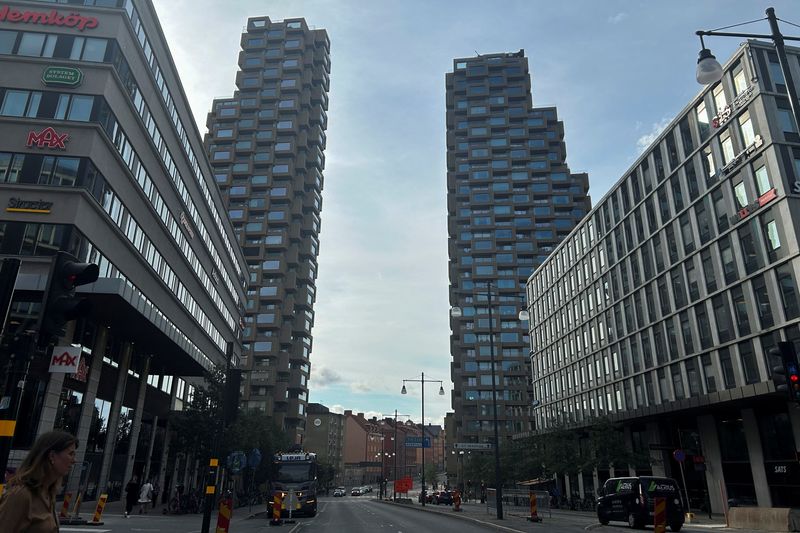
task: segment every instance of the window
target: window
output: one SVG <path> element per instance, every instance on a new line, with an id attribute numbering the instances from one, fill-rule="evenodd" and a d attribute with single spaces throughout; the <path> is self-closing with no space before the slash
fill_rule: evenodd
<path id="1" fill-rule="evenodd" d="M 738 327 L 739 335 L 742 336 L 749 334 L 751 332 L 749 316 L 748 315 L 747 304 L 742 287 L 742 284 L 731 289 L 731 295 L 733 302 L 734 311 Z"/>
<path id="2" fill-rule="evenodd" d="M 701 141 L 705 141 L 708 137 L 710 133 L 710 122 L 706 108 L 705 104 L 706 103 L 702 102 L 695 108 L 695 112 L 697 120 Z"/>
<path id="3" fill-rule="evenodd" d="M 768 252 L 774 252 L 778 250 L 781 246 L 781 244 L 777 225 L 774 219 L 772 220 L 768 220 L 764 226 L 764 230 L 766 241 L 767 248 Z"/>
<path id="4" fill-rule="evenodd" d="M 734 149 L 732 140 L 730 136 L 730 131 L 725 131 L 720 137 L 723 156 L 723 162 L 726 164 L 730 163 L 735 157 Z"/>
<path id="5" fill-rule="evenodd" d="M 734 186 L 734 195 L 736 199 L 737 203 L 737 209 L 742 209 L 748 205 L 748 201 L 747 194 L 744 182 L 740 182 Z"/>
<path id="6" fill-rule="evenodd" d="M 753 128 L 752 122 L 750 118 L 749 111 L 745 111 L 739 118 L 740 129 L 742 134 L 743 142 L 744 146 L 747 147 L 754 142 L 755 138 L 755 134 Z"/>
<path id="7" fill-rule="evenodd" d="M 738 279 L 738 272 L 729 235 L 724 237 L 718 241 L 721 260 L 723 267 L 723 271 L 726 283 L 730 284 Z"/>
<path id="8" fill-rule="evenodd" d="M 716 321 L 716 328 L 718 335 L 719 341 L 723 343 L 733 339 L 734 335 L 731 318 L 730 310 L 727 298 L 725 294 L 721 294 L 713 297 L 713 308 Z"/>
<path id="9" fill-rule="evenodd" d="M 779 267 L 776 271 L 783 306 L 787 320 L 797 317 L 800 313 L 800 306 L 798 303 L 797 287 L 791 263 L 787 263 Z"/>
<path id="10" fill-rule="evenodd" d="M 712 91 L 716 109 L 717 114 L 721 113 L 726 107 L 727 103 L 722 83 L 719 83 Z"/>
<path id="11" fill-rule="evenodd" d="M 759 197 L 769 191 L 772 187 L 767 170 L 765 165 L 762 165 L 755 170 L 755 179 L 757 194 Z"/>
<path id="12" fill-rule="evenodd" d="M 753 347 L 752 339 L 738 344 L 739 353 L 746 384 L 752 384 L 760 381 L 760 375 Z"/>
<path id="13" fill-rule="evenodd" d="M 770 327 L 775 323 L 772 314 L 770 300 L 765 281 L 764 275 L 760 275 L 753 278 L 751 282 L 755 299 L 756 307 L 762 329 L 766 329 Z"/>
<path id="14" fill-rule="evenodd" d="M 721 348 L 719 351 L 720 364 L 722 371 L 725 388 L 730 389 L 736 387 L 736 382 L 734 370 L 729 348 Z"/>

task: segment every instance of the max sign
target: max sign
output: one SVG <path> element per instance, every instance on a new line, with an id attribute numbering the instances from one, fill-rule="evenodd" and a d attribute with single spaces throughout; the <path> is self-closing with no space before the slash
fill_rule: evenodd
<path id="1" fill-rule="evenodd" d="M 77 373 L 79 369 L 81 353 L 81 346 L 55 346 L 51 358 L 49 370 L 52 373 Z"/>
<path id="2" fill-rule="evenodd" d="M 66 149 L 65 143 L 69 140 L 69 133 L 58 134 L 52 127 L 48 127 L 39 132 L 31 131 L 28 133 L 26 145 L 28 147 L 36 146 L 38 148 L 56 148 L 64 150 Z"/>

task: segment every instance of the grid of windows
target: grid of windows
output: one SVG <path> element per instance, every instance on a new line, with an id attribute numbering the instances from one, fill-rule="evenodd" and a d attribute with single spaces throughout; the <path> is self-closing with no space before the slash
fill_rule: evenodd
<path id="1" fill-rule="evenodd" d="M 730 70 L 722 82 L 704 93 L 685 115 L 674 120 L 671 125 L 527 283 L 532 312 L 531 333 L 534 392 L 543 405 L 536 413 L 538 427 L 543 429 L 564 423 L 578 423 L 611 413 L 626 412 L 768 380 L 770 364 L 765 354 L 773 336 L 763 330 L 784 325 L 798 316 L 797 276 L 800 260 L 783 243 L 796 241 L 788 207 L 780 194 L 788 184 L 780 180 L 784 147 L 770 143 L 769 124 L 759 124 L 755 117 L 770 116 L 763 110 L 775 97 L 758 95 L 762 87 L 743 87 L 739 67 Z"/>

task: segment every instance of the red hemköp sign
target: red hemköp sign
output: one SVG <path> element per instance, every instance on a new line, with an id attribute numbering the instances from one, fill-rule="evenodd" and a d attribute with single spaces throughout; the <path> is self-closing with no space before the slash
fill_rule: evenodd
<path id="1" fill-rule="evenodd" d="M 7 5 L 0 7 L 0 22 L 6 21 L 12 22 L 35 23 L 54 26 L 62 26 L 72 28 L 76 28 L 80 31 L 96 28 L 99 24 L 97 17 L 86 17 L 74 12 L 64 15 L 55 10 L 47 12 L 24 11 L 16 10 Z"/>

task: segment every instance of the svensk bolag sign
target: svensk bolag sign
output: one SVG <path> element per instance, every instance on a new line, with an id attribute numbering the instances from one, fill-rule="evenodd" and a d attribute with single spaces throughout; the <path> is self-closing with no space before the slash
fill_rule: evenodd
<path id="1" fill-rule="evenodd" d="M 51 358 L 49 370 L 52 373 L 77 373 L 79 368 L 81 353 L 81 346 L 55 346 Z"/>

